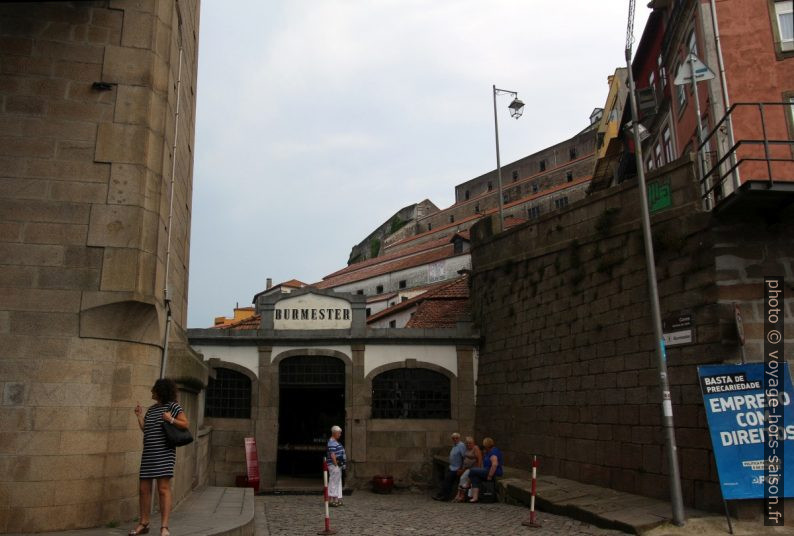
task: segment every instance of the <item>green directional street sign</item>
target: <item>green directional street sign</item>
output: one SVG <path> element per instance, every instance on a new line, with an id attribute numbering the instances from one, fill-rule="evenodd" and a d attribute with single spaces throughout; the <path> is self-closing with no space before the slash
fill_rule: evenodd
<path id="1" fill-rule="evenodd" d="M 672 190 L 670 176 L 647 182 L 647 191 L 649 211 L 652 214 L 671 207 L 673 203 L 672 198 Z"/>

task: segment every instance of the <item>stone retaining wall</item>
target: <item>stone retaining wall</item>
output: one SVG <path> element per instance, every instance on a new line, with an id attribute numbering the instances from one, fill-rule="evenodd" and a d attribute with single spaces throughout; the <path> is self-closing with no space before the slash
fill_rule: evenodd
<path id="1" fill-rule="evenodd" d="M 636 184 L 632 183 L 594 194 L 565 211 L 492 237 L 490 220 L 473 227 L 472 280 L 473 311 L 484 340 L 480 356 L 476 424 L 478 437 L 492 436 L 505 453 L 507 465 L 528 466 L 532 454 L 538 455 L 545 473 L 653 497 L 669 498 L 658 383 Z M 648 180 L 670 180 L 672 206 L 652 216 L 662 317 L 690 312 L 694 323 L 694 343 L 668 348 L 668 364 L 685 502 L 698 508 L 721 509 L 721 501 L 695 366 L 739 359 L 732 301 L 739 300 L 748 313 L 748 359 L 760 359 L 760 318 L 761 276 L 767 273 L 792 277 L 791 214 L 772 224 L 764 219 L 719 220 L 701 209 L 689 159 L 683 159 L 652 174 Z M 792 320 L 791 300 L 787 300 L 786 323 Z"/>

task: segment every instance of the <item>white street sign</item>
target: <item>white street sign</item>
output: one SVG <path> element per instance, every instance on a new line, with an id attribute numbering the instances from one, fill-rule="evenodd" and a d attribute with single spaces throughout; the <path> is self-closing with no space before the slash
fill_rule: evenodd
<path id="1" fill-rule="evenodd" d="M 690 53 L 689 57 L 680 65 L 674 81 L 674 85 L 681 85 L 690 84 L 692 80 L 691 70 L 694 69 L 696 82 L 714 79 L 716 74 L 708 68 L 698 57 Z"/>

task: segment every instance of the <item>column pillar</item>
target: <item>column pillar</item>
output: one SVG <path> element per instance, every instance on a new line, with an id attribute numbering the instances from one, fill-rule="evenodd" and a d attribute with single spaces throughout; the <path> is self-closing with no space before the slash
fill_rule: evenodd
<path id="1" fill-rule="evenodd" d="M 456 346 L 458 375 L 457 380 L 457 398 L 452 402 L 457 404 L 457 413 L 453 408 L 453 416 L 456 412 L 457 414 L 459 432 L 465 435 L 474 433 L 475 400 L 474 391 L 474 372 L 473 368 L 474 364 L 474 352 L 471 346 Z"/>
<path id="2" fill-rule="evenodd" d="M 349 383 L 349 400 L 347 404 L 347 412 L 348 442 L 351 476 L 355 479 L 357 475 L 356 468 L 363 465 L 367 461 L 366 446 L 366 432 L 370 415 L 371 393 L 364 374 L 365 344 L 355 344 L 351 346 L 353 360 Z"/>
<path id="3" fill-rule="evenodd" d="M 275 486 L 276 476 L 277 447 L 278 435 L 278 370 L 271 366 L 272 352 L 272 346 L 258 346 L 259 362 L 258 370 L 259 386 L 256 417 L 254 424 L 255 435 L 259 459 L 260 479 L 260 489 L 271 489 Z"/>

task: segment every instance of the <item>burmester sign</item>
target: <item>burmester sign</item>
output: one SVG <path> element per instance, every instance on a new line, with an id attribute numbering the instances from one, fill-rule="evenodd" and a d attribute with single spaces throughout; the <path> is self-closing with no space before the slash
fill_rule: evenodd
<path id="1" fill-rule="evenodd" d="M 345 329 L 350 329 L 352 321 L 351 304 L 344 299 L 309 293 L 294 297 L 281 299 L 275 305 L 273 312 L 273 324 L 275 330 Z"/>

